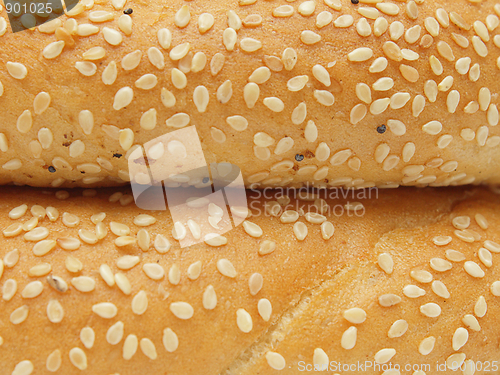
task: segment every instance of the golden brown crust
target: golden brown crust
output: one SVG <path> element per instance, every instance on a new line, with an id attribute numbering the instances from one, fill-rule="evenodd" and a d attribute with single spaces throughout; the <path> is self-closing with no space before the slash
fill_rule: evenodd
<path id="1" fill-rule="evenodd" d="M 0 326 L 2 367 L 9 375 L 20 361 L 31 361 L 36 373 L 47 374 L 46 361 L 50 354 L 59 349 L 62 361 L 58 371 L 65 374 L 94 373 L 130 375 L 147 372 L 178 374 L 276 374 L 266 359 L 269 351 L 285 358 L 286 366 L 282 373 L 299 374 L 299 365 L 313 364 L 315 349 L 321 348 L 331 360 L 344 363 L 371 361 L 380 349 L 395 348 L 392 364 L 442 364 L 452 353 L 465 353 L 466 359 L 478 362 L 492 361 L 499 356 L 498 332 L 499 294 L 498 254 L 492 253 L 492 267 L 485 267 L 489 255 L 481 247 L 500 252 L 499 246 L 484 241 L 500 242 L 500 197 L 485 189 L 471 188 L 377 191 L 358 191 L 343 198 L 340 191 L 329 191 L 341 198 L 326 200 L 330 211 L 325 213 L 326 220 L 333 224 L 335 234 L 329 239 L 322 238 L 321 225 L 308 222 L 315 219 L 305 215 L 297 219 L 309 229 L 304 241 L 299 241 L 291 223 L 282 224 L 278 210 L 273 217 L 262 213 L 264 203 L 271 204 L 277 196 L 249 200 L 253 216 L 249 220 L 262 228 L 262 237 L 251 237 L 241 225 L 226 235 L 228 245 L 212 247 L 202 243 L 183 250 L 172 236 L 172 222 L 168 211 L 146 212 L 158 220 L 146 228 L 133 223 L 138 214 L 147 213 L 130 204 L 124 206 L 108 199 L 116 190 L 86 191 L 72 190 L 68 197 L 26 188 L 3 188 L 0 203 L 0 228 L 4 231 L 0 254 L 6 266 L 0 279 L 3 297 L 7 296 L 11 279 L 17 282 L 17 291 L 9 301 L 0 298 Z M 52 223 L 47 216 L 37 224 L 49 230 L 47 241 L 68 237 L 79 239 L 79 229 L 96 230 L 91 215 L 105 211 L 104 225 L 109 232 L 93 246 L 84 242 L 82 236 L 78 250 L 62 250 L 62 242 L 45 255 L 35 256 L 33 250 L 35 242 L 26 240 L 23 233 L 13 237 L 5 237 L 7 227 L 18 222 L 26 223 L 33 216 L 30 212 L 36 204 L 52 214 L 58 209 L 59 218 Z M 143 251 L 135 244 L 117 248 L 110 224 L 112 220 L 127 225 L 133 238 L 144 228 L 151 236 L 149 251 Z M 139 347 L 131 359 L 125 360 L 122 355 L 128 335 L 152 341 L 158 357 L 150 360 Z M 481 329 L 478 333 L 468 328 L 469 339 L 461 349 L 452 350 L 452 338 L 458 327 L 467 328 L 461 321 L 466 314 L 475 315 Z M 36 277 L 28 275 L 32 267 L 43 263 L 51 265 L 48 275 L 62 278 L 69 286 L 67 292 L 57 292 L 46 280 L 47 275 Z M 118 285 L 110 287 L 100 275 L 99 266 L 107 264 L 113 274 L 124 273 L 132 285 L 127 296 Z M 464 261 L 446 263 L 446 250 L 461 251 L 466 261 L 475 262 L 486 274 L 481 279 L 464 272 Z M 417 281 L 410 271 L 427 270 L 435 281 L 440 280 L 451 294 L 449 298 L 438 297 L 431 284 Z M 288 209 L 303 207 L 304 213 L 315 212 L 321 201 L 278 199 Z M 109 319 L 102 318 L 92 311 L 92 305 L 111 301 L 117 308 L 117 315 Z M 194 312 L 190 319 L 180 319 L 170 310 L 171 304 L 180 301 L 190 303 Z M 352 350 L 341 347 L 342 333 L 351 326 L 357 326 L 357 342 Z M 345 309 L 362 308 L 367 314 L 365 323 L 351 324 L 343 316 Z M 57 300 L 65 312 L 59 324 L 50 322 L 47 308 L 50 300 Z M 70 359 L 70 350 L 79 347 L 87 358 L 86 371 L 79 371 Z M 178 346 L 174 352 L 167 352 L 162 340 L 165 328 L 169 328 L 178 336 Z M 133 313 L 133 299 L 141 290 L 147 295 L 148 305 L 142 316 Z M 210 311 L 203 306 L 203 295 L 208 285 L 212 285 L 217 296 L 217 305 Z M 388 338 L 389 327 L 400 318 L 407 322 L 409 328 L 400 337 Z M 142 270 L 146 263 L 156 263 L 164 269 L 166 275 L 155 281 Z M 422 339 L 431 335 L 437 338 L 434 350 L 424 357 L 417 350 Z M 232 262 L 237 274 L 235 278 L 223 276 L 216 266 L 220 258 Z M 153 244 L 157 234 L 163 234 L 173 244 L 167 253 L 159 253 Z M 80 331 L 89 326 L 96 333 L 93 348 L 86 348 L 80 338 Z M 440 306 L 443 312 L 436 319 L 419 312 L 421 306 L 433 302 Z M 273 309 L 268 323 L 258 313 L 258 301 L 268 299 Z M 10 313 L 25 305 L 30 309 L 26 320 L 15 326 Z M 110 335 L 119 342 L 112 346 L 107 339 L 108 328 L 123 321 L 125 334 Z M 262 274 L 263 286 L 255 295 L 250 294 L 249 280 L 254 273 Z M 379 297 L 386 294 L 396 294 L 402 301 L 393 307 L 381 307 Z M 411 284 L 426 291 L 425 297 L 409 298 L 403 292 L 403 287 Z M 128 271 L 117 260 L 126 255 L 139 256 L 139 263 Z M 68 255 L 78 259 L 84 267 L 78 272 L 70 272 L 66 263 Z M 188 267 L 198 261 L 202 263 L 200 276 L 194 280 L 188 279 Z M 259 255 L 259 248 L 264 241 L 276 241 L 276 250 L 266 255 Z M 237 312 L 243 308 L 253 320 L 250 332 L 244 334 L 246 313 L 237 324 Z M 74 277 L 87 276 L 95 281 L 95 288 L 88 292 L 78 291 L 88 283 Z M 33 281 L 40 281 L 43 289 L 40 295 L 30 299 L 21 295 L 35 291 Z M 485 315 L 475 307 L 479 296 L 484 296 L 487 308 Z M 167 275 L 174 264 L 180 268 L 180 282 L 175 286 L 176 277 Z M 356 214 L 343 208 L 348 203 L 362 203 Z M 11 219 L 23 209 L 11 210 L 26 203 L 28 212 L 17 219 Z M 68 227 L 74 219 L 67 215 L 62 218 L 64 212 L 78 216 L 80 222 L 74 227 Z M 451 244 L 439 246 L 433 242 L 447 242 L 437 236 L 450 236 Z M 389 270 L 388 258 L 394 262 L 392 275 L 381 269 Z M 464 228 L 469 221 L 471 225 L 462 233 L 452 225 Z M 19 261 L 15 261 L 14 249 L 19 250 Z M 45 212 L 39 207 L 34 207 L 35 214 Z M 457 252 L 447 255 L 456 260 Z M 434 368 L 426 374 L 438 374 Z"/>
<path id="2" fill-rule="evenodd" d="M 377 1 L 361 1 L 358 5 L 338 0 L 318 1 L 313 10 L 312 2 L 224 1 L 185 2 L 180 0 L 161 2 L 128 1 L 125 7 L 133 9 L 131 34 L 127 30 L 122 7 L 114 8 L 111 1 L 95 2 L 81 2 L 90 8 L 74 16 L 82 34 L 93 32 L 89 24 L 98 27 L 97 34 L 86 36 L 71 35 L 59 29 L 57 35 L 36 30 L 12 34 L 9 29 L 0 38 L 3 48 L 0 54 L 0 80 L 3 86 L 1 122 L 0 182 L 45 186 L 103 186 L 124 183 L 128 178 L 125 156 L 128 142 L 142 144 L 176 128 L 166 126 L 166 120 L 179 113 L 186 113 L 197 128 L 208 162 L 230 162 L 241 167 L 247 185 L 299 185 L 309 182 L 319 185 L 347 186 L 400 185 L 448 185 L 478 182 L 498 183 L 499 158 L 498 97 L 500 37 L 497 26 L 500 8 L 496 1 L 475 2 L 462 0 L 444 5 L 431 1 L 381 3 Z M 187 72 L 187 84 L 174 84 L 170 74 L 180 64 L 170 58 L 170 51 L 183 43 L 191 43 L 188 56 L 207 57 L 206 65 L 194 63 L 196 72 Z M 85 76 L 74 67 L 77 62 L 84 62 L 84 53 L 95 47 L 104 47 L 105 57 L 86 62 L 80 71 L 97 71 L 93 76 Z M 133 101 L 123 109 L 113 110 L 115 94 L 126 86 L 134 90 Z M 13 78 L 7 68 L 7 62 L 22 63 L 27 69 L 27 77 L 21 80 Z M 125 55 L 139 50 L 142 56 L 136 68 L 125 71 L 122 65 Z M 207 32 L 201 33 L 197 24 L 202 13 L 212 14 L 216 22 Z M 153 89 L 136 88 L 136 81 L 147 74 L 154 74 L 158 81 Z M 60 38 L 67 44 L 60 55 L 49 60 L 53 49 L 43 52 L 44 48 Z M 379 73 L 368 73 L 376 58 L 388 59 L 388 67 Z M 254 107 L 252 97 L 258 85 L 247 86 L 248 98 L 244 100 L 244 89 L 250 80 L 260 82 L 260 94 Z M 152 109 L 157 111 L 156 127 L 146 120 L 140 126 L 142 114 Z M 160 45 L 157 35 L 161 28 L 172 32 L 172 42 Z M 50 106 L 42 113 L 45 94 L 40 97 L 35 110 L 34 99 L 41 91 L 50 94 Z M 102 79 L 103 73 L 113 60 L 117 66 L 117 78 L 105 72 L 106 86 Z M 365 62 L 353 62 L 349 59 L 363 59 L 369 49 L 350 55 L 357 48 L 369 48 L 374 55 Z M 96 11 L 109 11 L 112 21 L 96 22 Z M 252 72 L 267 65 L 272 68 L 268 82 L 266 72 L 250 79 Z M 447 77 L 453 77 L 453 85 L 441 91 L 435 88 Z M 171 107 L 172 99 L 161 101 L 162 87 L 175 96 L 176 104 Z M 282 103 L 264 98 L 279 98 L 285 107 L 279 114 L 268 108 Z M 247 121 L 232 123 L 236 130 L 225 121 L 231 116 L 243 116 Z M 233 95 L 225 105 L 223 95 L 230 80 Z M 116 136 L 118 129 L 130 129 L 121 145 Z M 258 40 L 263 47 L 254 52 L 244 52 L 256 44 L 248 38 Z M 65 15 L 59 19 L 67 29 L 72 30 L 72 22 Z M 189 17 L 176 16 L 183 5 L 190 9 Z M 205 113 L 199 113 L 207 94 L 210 100 Z M 255 136 L 259 131 L 268 134 L 272 143 Z M 128 68 L 135 66 L 130 55 L 123 65 Z M 201 24 L 209 24 L 210 16 L 204 15 Z M 287 14 L 289 6 L 294 13 L 289 17 L 276 17 Z M 229 23 L 237 32 L 228 28 L 228 11 L 232 11 Z M 317 35 L 321 36 L 321 41 L 309 46 Z M 377 128 L 386 125 L 385 133 L 379 134 Z M 184 53 L 175 48 L 175 59 Z M 233 52 L 231 45 L 236 34 L 237 41 Z M 187 66 L 188 58 L 181 61 L 181 68 Z M 195 95 L 195 87 L 206 87 Z M 391 106 L 384 102 L 385 98 L 392 98 Z M 49 165 L 56 168 L 55 173 L 49 173 Z M 79 125 L 80 115 L 86 131 Z M 5 8 L 0 16 L 6 18 Z"/>

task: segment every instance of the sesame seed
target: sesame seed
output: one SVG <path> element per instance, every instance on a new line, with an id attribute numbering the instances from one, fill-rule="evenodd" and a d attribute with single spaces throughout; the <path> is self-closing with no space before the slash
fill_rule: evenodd
<path id="1" fill-rule="evenodd" d="M 154 360 L 157 358 L 157 354 L 155 345 L 154 344 L 151 340 L 147 338 L 144 338 L 140 340 L 140 346 L 141 350 L 145 356 L 147 356 L 149 359 Z"/>
<path id="2" fill-rule="evenodd" d="M 287 83 L 288 90 L 294 92 L 302 90 L 309 81 L 309 76 L 298 76 L 290 79 Z"/>
<path id="3" fill-rule="evenodd" d="M 132 309 L 133 313 L 137 315 L 141 315 L 144 314 L 147 309 L 148 305 L 148 301 L 147 294 L 143 291 L 139 291 L 134 297 L 132 301 Z"/>
<path id="4" fill-rule="evenodd" d="M 357 328 L 355 327 L 349 327 L 342 335 L 341 342 L 341 346 L 343 349 L 350 350 L 354 348 L 356 344 L 357 338 Z"/>
<path id="5" fill-rule="evenodd" d="M 334 22 L 335 27 L 340 28 L 347 28 L 353 25 L 354 21 L 354 20 L 353 16 L 349 15 L 342 15 L 338 17 Z"/>
<path id="6" fill-rule="evenodd" d="M 239 309 L 238 309 L 236 313 L 237 317 L 237 325 L 240 330 L 245 333 L 247 333 L 251 331 L 253 327 L 253 322 L 250 314 L 245 310 L 241 308 Z"/>
<path id="7" fill-rule="evenodd" d="M 97 26 L 89 24 L 81 24 L 77 26 L 76 34 L 79 36 L 84 37 L 96 34 L 101 30 Z"/>
<path id="8" fill-rule="evenodd" d="M 121 34 L 117 31 L 113 29 L 106 27 L 105 26 L 102 30 L 103 36 L 105 41 L 111 45 L 116 46 L 121 44 L 123 39 Z"/>
<path id="9" fill-rule="evenodd" d="M 403 64 L 401 64 L 399 68 L 402 75 L 406 80 L 412 83 L 418 82 L 419 76 L 418 70 L 410 66 Z"/>
<path id="10" fill-rule="evenodd" d="M 48 45 L 43 49 L 42 54 L 44 58 L 49 59 L 54 59 L 60 55 L 65 45 L 65 41 L 56 41 L 58 42 L 53 42 Z"/>
<path id="11" fill-rule="evenodd" d="M 262 48 L 262 42 L 253 38 L 243 38 L 240 42 L 240 48 L 245 52 L 251 53 L 256 51 Z"/>
<path id="12" fill-rule="evenodd" d="M 396 353 L 396 350 L 392 348 L 386 348 L 380 350 L 374 355 L 374 359 L 376 363 L 381 364 L 387 363 L 388 362 L 393 358 Z"/>
<path id="13" fill-rule="evenodd" d="M 240 30 L 242 26 L 242 22 L 239 16 L 233 11 L 231 10 L 227 12 L 227 18 L 228 26 L 236 31 L 238 31 Z"/>
<path id="14" fill-rule="evenodd" d="M 437 37 L 439 34 L 440 30 L 440 26 L 436 19 L 433 17 L 427 17 L 424 21 L 424 26 L 425 28 L 429 33 L 432 37 Z"/>
<path id="15" fill-rule="evenodd" d="M 158 81 L 156 76 L 153 74 L 146 74 L 142 76 L 137 80 L 136 79 L 135 86 L 138 88 L 145 90 L 149 90 L 155 87 L 156 86 Z"/>
<path id="16" fill-rule="evenodd" d="M 372 30 L 370 25 L 366 19 L 366 18 L 362 17 L 357 23 L 356 26 L 356 30 L 359 35 L 363 37 L 367 37 L 371 35 L 372 34 Z"/>
<path id="17" fill-rule="evenodd" d="M 28 274 L 29 276 L 33 277 L 37 277 L 44 276 L 51 272 L 52 268 L 50 264 L 46 263 L 41 263 L 29 269 Z M 0 269 L 0 275 L 3 271 L 3 262 L 1 262 Z"/>
<path id="18" fill-rule="evenodd" d="M 496 281 L 491 284 L 490 289 L 491 293 L 495 296 L 500 296 L 500 281 Z"/>
<path id="19" fill-rule="evenodd" d="M 89 13 L 89 20 L 95 23 L 100 23 L 109 21 L 113 19 L 114 17 L 113 13 L 105 11 L 93 11 Z"/>
<path id="20" fill-rule="evenodd" d="M 391 39 L 391 40 L 396 41 L 400 39 L 403 36 L 404 32 L 404 26 L 401 22 L 397 21 L 393 22 L 392 22 L 389 28 L 389 32 Z"/>
<path id="21" fill-rule="evenodd" d="M 431 121 L 426 124 L 422 126 L 422 130 L 426 133 L 430 135 L 435 135 L 439 134 L 442 130 L 442 124 L 438 121 L 434 121 L 436 120 L 432 121 Z"/>
<path id="22" fill-rule="evenodd" d="M 64 293 L 68 290 L 68 286 L 66 282 L 61 278 L 57 276 L 49 275 L 46 279 L 48 284 L 54 289 L 59 292 Z"/>
<path id="23" fill-rule="evenodd" d="M 388 337 L 391 338 L 395 338 L 403 336 L 406 332 L 408 328 L 408 324 L 405 320 L 401 319 L 396 321 L 395 321 L 391 326 L 388 332 Z"/>
<path id="24" fill-rule="evenodd" d="M 340 1 L 341 0 L 324 0 L 324 3 L 329 7 L 332 9 L 339 11 L 342 9 L 342 5 Z"/>
<path id="25" fill-rule="evenodd" d="M 481 38 L 484 43 L 489 42 L 490 38 L 489 34 L 488 29 L 484 23 L 480 21 L 475 21 L 473 24 L 474 31 L 475 31 L 477 35 Z"/>
<path id="26" fill-rule="evenodd" d="M 329 25 L 333 20 L 333 16 L 331 12 L 327 11 L 323 11 L 318 14 L 316 18 L 316 27 L 320 29 Z"/>
<path id="27" fill-rule="evenodd" d="M 378 300 L 380 305 L 383 307 L 391 307 L 400 303 L 402 298 L 398 296 L 393 294 L 385 294 L 380 296 L 379 296 Z"/>
<path id="28" fill-rule="evenodd" d="M 123 348 L 122 355 L 125 360 L 130 360 L 135 354 L 137 350 L 139 344 L 137 336 L 132 334 L 129 334 L 126 338 L 124 342 Z"/>
<path id="29" fill-rule="evenodd" d="M 15 325 L 21 324 L 22 323 L 27 319 L 29 312 L 29 308 L 27 305 L 23 305 L 12 312 L 10 316 L 10 322 Z"/>
<path id="30" fill-rule="evenodd" d="M 224 276 L 231 278 L 235 278 L 237 275 L 237 273 L 233 265 L 229 260 L 225 259 L 219 259 L 217 262 L 217 268 L 220 273 Z"/>
<path id="31" fill-rule="evenodd" d="M 451 62 L 455 60 L 455 57 L 451 48 L 446 42 L 441 41 L 437 43 L 437 47 L 439 54 L 447 60 Z M 432 66 L 432 61 L 431 64 Z M 441 71 L 442 73 L 442 68 Z"/>
<path id="32" fill-rule="evenodd" d="M 447 108 L 449 113 L 455 113 L 460 101 L 460 95 L 458 91 L 456 90 L 451 90 L 447 97 Z"/>
<path id="33" fill-rule="evenodd" d="M 25 287 L 21 293 L 22 298 L 30 299 L 35 298 L 41 294 L 43 290 L 43 284 L 39 281 L 33 281 L 35 282 L 28 283 Z"/>
<path id="34" fill-rule="evenodd" d="M 314 92 L 314 96 L 317 101 L 321 104 L 325 106 L 331 106 L 334 104 L 335 100 L 334 95 L 329 92 L 325 90 L 315 90 Z"/>
<path id="35" fill-rule="evenodd" d="M 293 139 L 289 137 L 284 137 L 278 142 L 274 152 L 276 155 L 280 155 L 285 153 L 289 151 L 293 147 L 294 143 Z"/>
<path id="36" fill-rule="evenodd" d="M 48 22 L 46 22 L 38 26 L 38 30 L 42 33 L 48 34 L 52 34 L 56 31 L 55 30 L 61 27 L 62 23 L 60 19 L 56 18 Z"/>
<path id="37" fill-rule="evenodd" d="M 304 136 L 308 142 L 315 142 L 317 138 L 318 134 L 318 132 L 317 128 L 315 124 L 312 120 L 309 120 L 304 131 Z"/>
<path id="38" fill-rule="evenodd" d="M 86 369 L 87 367 L 87 358 L 85 353 L 82 349 L 75 347 L 76 348 L 72 348 L 69 352 L 69 357 L 72 364 L 77 368 L 82 371 Z"/>
<path id="39" fill-rule="evenodd" d="M 485 272 L 482 270 L 478 264 L 472 261 L 468 261 L 464 263 L 464 268 L 467 273 L 471 276 L 475 278 L 482 278 L 485 276 Z"/>
<path id="40" fill-rule="evenodd" d="M 31 111 L 27 110 L 26 110 L 18 117 L 17 122 L 17 128 L 20 133 L 24 134 L 28 133 L 31 129 L 33 122 Z"/>
<path id="41" fill-rule="evenodd" d="M 315 32 L 308 30 L 306 30 L 302 32 L 300 38 L 303 43 L 307 45 L 312 45 L 316 44 L 321 41 L 321 37 L 319 34 L 313 33 Z"/>
<path id="42" fill-rule="evenodd" d="M 438 280 L 434 280 L 431 286 L 431 287 L 434 293 L 440 297 L 445 299 L 450 298 L 450 294 L 447 288 L 444 283 Z"/>
<path id="43" fill-rule="evenodd" d="M 124 108 L 129 105 L 132 101 L 134 96 L 133 89 L 129 87 L 124 87 L 120 89 L 119 89 L 115 95 L 114 100 L 113 107 L 115 110 L 119 110 Z"/>
<path id="44" fill-rule="evenodd" d="M 460 368 L 462 368 L 462 366 L 465 360 L 466 356 L 465 354 L 461 353 L 457 353 L 450 355 L 446 360 L 446 364 L 449 369 L 455 371 Z"/>
<path id="45" fill-rule="evenodd" d="M 120 321 L 118 321 L 109 328 L 106 334 L 106 340 L 109 344 L 113 345 L 117 345 L 122 339 L 124 334 L 124 323 Z"/>
<path id="46" fill-rule="evenodd" d="M 214 16 L 208 13 L 204 13 L 199 16 L 198 21 L 198 29 L 201 34 L 205 33 L 213 27 L 214 23 Z"/>
<path id="47" fill-rule="evenodd" d="M 190 16 L 190 11 L 188 5 L 184 5 L 177 11 L 174 18 L 174 22 L 177 27 L 182 28 L 186 27 L 189 24 L 191 15 Z"/>
<path id="48" fill-rule="evenodd" d="M 484 230 L 487 230 L 489 226 L 489 224 L 487 220 L 483 215 L 478 213 L 478 214 L 475 215 L 475 220 L 479 227 Z"/>
<path id="49" fill-rule="evenodd" d="M 407 30 L 404 37 L 406 42 L 410 44 L 414 44 L 415 43 L 420 39 L 421 31 L 421 26 L 417 25 L 415 25 Z"/>
<path id="50" fill-rule="evenodd" d="M 193 315 L 194 314 L 194 310 L 192 306 L 189 303 L 185 302 L 172 302 L 169 307 L 172 313 L 178 318 L 184 320 L 190 319 Z"/>
<path id="51" fill-rule="evenodd" d="M 472 39 L 472 44 L 475 51 L 480 57 L 485 57 L 488 55 L 488 51 L 487 47 L 481 39 L 477 36 L 473 36 Z"/>
<path id="52" fill-rule="evenodd" d="M 304 223 L 300 222 L 296 222 L 293 227 L 293 231 L 296 237 L 299 241 L 303 241 L 306 237 L 308 233 L 308 229 L 306 225 Z"/>
<path id="53" fill-rule="evenodd" d="M 420 305 L 420 309 L 421 313 L 428 317 L 432 318 L 436 318 L 437 317 L 441 314 L 441 310 L 440 306 L 435 303 L 428 303 L 421 306 Z"/>
<path id="54" fill-rule="evenodd" d="M 12 373 L 12 375 L 28 375 L 32 374 L 34 370 L 34 366 L 31 361 L 27 360 L 23 360 L 16 365 Z"/>
<path id="55" fill-rule="evenodd" d="M 413 270 L 410 272 L 410 276 L 415 280 L 422 283 L 431 283 L 433 279 L 433 277 L 431 273 L 427 271 L 423 270 Z"/>
<path id="56" fill-rule="evenodd" d="M 481 328 L 478 321 L 474 316 L 470 314 L 466 314 L 462 319 L 462 322 L 469 328 L 477 332 L 481 330 Z"/>
<path id="57" fill-rule="evenodd" d="M 264 298 L 259 300 L 258 305 L 257 304 L 259 314 L 264 321 L 269 321 L 272 314 L 272 307 L 271 303 L 268 299 Z"/>
<path id="58" fill-rule="evenodd" d="M 436 340 L 435 337 L 431 336 L 422 340 L 419 345 L 419 353 L 423 355 L 427 355 L 431 353 L 433 351 Z"/>
<path id="59" fill-rule="evenodd" d="M 11 279 L 7 279 L 4 283 L 2 289 L 2 296 L 3 300 L 8 302 L 9 301 L 13 298 L 17 291 L 17 283 L 15 280 Z"/>
<path id="60" fill-rule="evenodd" d="M 490 104 L 490 105 L 487 112 L 487 119 L 488 123 L 490 126 L 494 126 L 498 125 L 500 118 L 499 112 L 496 104 Z"/>
<path id="61" fill-rule="evenodd" d="M 169 353 L 173 352 L 177 349 L 179 344 L 177 335 L 170 328 L 166 328 L 163 332 L 163 337 L 162 341 L 165 348 Z"/>
<path id="62" fill-rule="evenodd" d="M 49 372 L 54 372 L 58 371 L 62 363 L 62 357 L 61 353 L 59 349 L 55 349 L 47 358 L 46 365 L 47 370 L 51 371 Z"/>
<path id="63" fill-rule="evenodd" d="M 158 30 L 157 35 L 158 41 L 160 45 L 163 49 L 169 49 L 171 45 L 172 39 L 172 34 L 170 30 L 165 28 L 163 28 Z"/>
<path id="64" fill-rule="evenodd" d="M 392 274 L 394 267 L 394 262 L 390 254 L 386 253 L 383 253 L 378 256 L 378 264 L 381 269 L 387 274 Z"/>
<path id="65" fill-rule="evenodd" d="M 268 364 L 271 368 L 277 370 L 281 370 L 285 368 L 286 364 L 286 362 L 282 355 L 279 354 L 274 352 L 268 351 L 265 356 Z"/>
<path id="66" fill-rule="evenodd" d="M 472 82 L 476 82 L 479 80 L 480 76 L 480 65 L 476 63 L 476 64 L 473 65 L 469 71 L 469 78 Z"/>
<path id="67" fill-rule="evenodd" d="M 305 103 L 303 102 L 302 102 L 293 110 L 291 118 L 292 122 L 296 125 L 298 125 L 302 124 L 305 120 L 307 116 L 307 108 Z"/>
<path id="68" fill-rule="evenodd" d="M 217 99 L 221 104 L 225 104 L 231 99 L 233 92 L 232 86 L 232 82 L 230 80 L 226 80 L 222 85 L 220 85 L 217 91 Z"/>
<path id="69" fill-rule="evenodd" d="M 418 298 L 425 295 L 426 294 L 425 290 L 415 285 L 406 285 L 403 289 L 403 293 L 406 297 L 411 298 Z"/>
<path id="70" fill-rule="evenodd" d="M 8 141 L 8 140 L 5 134 L 4 133 L 0 133 L 0 151 L 5 152 L 7 152 L 9 148 Z M 0 96 L 1 96 L 3 88 L 0 81 Z"/>
<path id="71" fill-rule="evenodd" d="M 295 66 L 298 59 L 298 56 L 296 51 L 292 48 L 286 48 L 283 53 L 282 55 L 282 59 L 284 66 L 285 70 L 289 71 L 293 69 Z"/>
<path id="72" fill-rule="evenodd" d="M 354 50 L 348 54 L 348 60 L 354 62 L 363 62 L 368 60 L 373 57 L 373 52 L 371 48 L 365 47 L 361 47 Z"/>
<path id="73" fill-rule="evenodd" d="M 112 85 L 115 81 L 117 77 L 117 69 L 115 61 L 111 61 L 106 67 L 103 72 L 102 75 L 102 80 L 105 85 Z"/>
<path id="74" fill-rule="evenodd" d="M 102 47 L 93 47 L 83 53 L 82 56 L 84 60 L 93 61 L 100 60 L 104 58 L 106 54 L 106 50 Z"/>
<path id="75" fill-rule="evenodd" d="M 495 15 L 491 14 L 486 17 L 486 24 L 487 28 L 489 31 L 493 31 L 500 25 L 500 21 L 498 17 Z"/>
<path id="76" fill-rule="evenodd" d="M 456 44 L 465 49 L 466 48 L 468 48 L 469 44 L 469 42 L 467 38 L 462 35 L 454 33 L 452 33 L 452 38 L 455 42 Z"/>
<path id="77" fill-rule="evenodd" d="M 83 265 L 80 260 L 70 255 L 66 257 L 65 264 L 66 268 L 69 272 L 76 273 L 81 271 L 83 267 Z M 84 281 L 84 283 L 88 285 L 89 284 Z"/>
<path id="78" fill-rule="evenodd" d="M 114 275 L 116 284 L 121 291 L 126 295 L 130 295 L 132 290 L 131 289 L 131 285 L 129 279 L 127 278 L 125 274 L 119 272 Z"/>
<path id="79" fill-rule="evenodd" d="M 366 313 L 363 309 L 359 308 L 350 308 L 352 309 L 345 310 L 343 313 L 343 317 L 348 321 L 351 323 L 356 324 L 360 324 L 364 322 L 365 322 L 367 314 Z"/>
<path id="80" fill-rule="evenodd" d="M 411 99 L 411 95 L 409 93 L 399 92 L 391 96 L 391 101 L 390 105 L 391 109 L 400 109 L 404 107 L 410 100 Z"/>
<path id="81" fill-rule="evenodd" d="M 27 69 L 23 64 L 10 61 L 6 63 L 6 66 L 7 70 L 12 77 L 18 80 L 22 80 L 26 77 L 28 73 Z"/>
<path id="82" fill-rule="evenodd" d="M 161 234 L 158 234 L 155 238 L 154 244 L 153 245 L 155 249 L 158 253 L 163 254 L 169 251 L 171 245 L 167 238 Z"/>
<path id="83" fill-rule="evenodd" d="M 143 270 L 147 276 L 153 280 L 159 280 L 163 278 L 165 274 L 163 267 L 162 268 L 159 264 L 153 263 L 147 263 L 143 265 Z"/>
<path id="84" fill-rule="evenodd" d="M 373 90 L 378 91 L 387 91 L 394 87 L 394 82 L 392 78 L 388 77 L 383 77 L 379 79 L 372 85 Z"/>
<path id="85" fill-rule="evenodd" d="M 372 102 L 370 106 L 370 113 L 374 115 L 378 115 L 383 113 L 389 106 L 391 101 L 390 98 L 381 98 L 383 99 L 378 99 Z"/>
<path id="86" fill-rule="evenodd" d="M 374 34 L 377 38 L 378 37 L 384 34 L 387 30 L 389 26 L 388 21 L 383 17 L 379 17 L 375 20 L 374 25 Z"/>
<path id="87" fill-rule="evenodd" d="M 441 258 L 432 258 L 430 261 L 430 267 L 434 270 L 438 272 L 445 272 L 451 269 L 453 265 L 449 262 Z"/>

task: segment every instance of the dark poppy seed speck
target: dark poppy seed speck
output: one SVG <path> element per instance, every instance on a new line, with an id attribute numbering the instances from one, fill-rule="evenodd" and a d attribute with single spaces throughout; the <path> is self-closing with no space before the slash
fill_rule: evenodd
<path id="1" fill-rule="evenodd" d="M 127 15 L 129 15 L 133 13 L 133 9 L 131 8 L 127 8 L 129 9 L 125 9 L 123 13 Z"/>
<path id="2" fill-rule="evenodd" d="M 377 128 L 377 132 L 380 134 L 384 134 L 386 131 L 387 130 L 386 125 L 382 125 L 378 127 Z"/>
<path id="3" fill-rule="evenodd" d="M 304 156 L 300 154 L 296 154 L 295 157 L 296 161 L 300 162 L 304 160 Z"/>
<path id="4" fill-rule="evenodd" d="M 48 169 L 49 172 L 51 173 L 55 173 L 56 171 L 56 170 L 53 166 L 49 166 Z"/>

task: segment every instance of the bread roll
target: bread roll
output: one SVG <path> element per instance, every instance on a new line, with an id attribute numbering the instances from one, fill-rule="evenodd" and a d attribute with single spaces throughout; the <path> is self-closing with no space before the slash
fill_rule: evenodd
<path id="1" fill-rule="evenodd" d="M 196 126 L 207 162 L 228 162 L 240 166 L 247 186 L 298 186 L 308 183 L 318 186 L 348 186 L 447 185 L 500 182 L 499 119 L 500 45 L 499 24 L 500 6 L 497 1 L 457 1 L 444 4 L 430 0 L 387 2 L 381 0 L 341 1 L 278 1 L 232 0 L 187 2 L 180 0 L 147 2 L 82 0 L 73 10 L 54 21 L 24 32 L 12 33 L 6 22 L 6 9 L 1 14 L 0 91 L 0 182 L 48 187 L 103 186 L 122 184 L 129 179 L 126 156 L 131 149 L 189 124 Z"/>
<path id="2" fill-rule="evenodd" d="M 0 348 L 1 374 L 110 374 L 131 375 L 147 373 L 167 374 L 275 374 L 279 368 L 283 374 L 298 374 L 314 365 L 337 362 L 342 364 L 371 363 L 375 368 L 365 370 L 367 374 L 383 374 L 382 362 L 400 367 L 401 374 L 414 374 L 403 365 L 431 365 L 422 369 L 427 375 L 449 373 L 445 362 L 477 366 L 476 374 L 494 373 L 499 354 L 500 275 L 498 255 L 500 251 L 500 196 L 488 190 L 477 188 L 370 190 L 355 192 L 328 191 L 328 199 L 302 192 L 298 199 L 281 191 L 249 192 L 250 216 L 246 223 L 225 234 L 228 244 L 216 247 L 202 243 L 183 250 L 172 236 L 173 223 L 168 211 L 142 211 L 131 203 L 129 190 L 48 191 L 3 187 L 0 202 L 1 251 Z M 207 206 L 189 211 L 201 227 L 207 226 Z M 363 371 L 330 368 L 330 373 L 359 374 Z M 18 230 L 19 223 L 30 231 Z"/>

